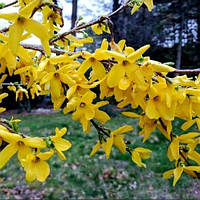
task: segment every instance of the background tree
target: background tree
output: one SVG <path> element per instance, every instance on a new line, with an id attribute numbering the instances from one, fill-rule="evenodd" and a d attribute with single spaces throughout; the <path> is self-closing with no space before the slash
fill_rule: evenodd
<path id="1" fill-rule="evenodd" d="M 116 39 L 119 40 L 119 38 L 123 37 L 127 39 L 127 43 L 137 48 L 139 45 L 150 44 L 151 46 L 150 54 L 153 59 L 157 59 L 163 62 L 171 61 L 176 63 L 176 68 L 195 67 L 200 67 L 199 60 L 194 54 L 194 49 L 196 50 L 200 48 L 199 43 L 199 5 L 198 7 L 199 2 L 196 0 L 193 1 L 191 0 L 183 2 L 178 0 L 168 1 L 162 0 L 164 1 L 155 1 L 155 6 L 152 12 L 149 12 L 143 7 L 139 10 L 132 16 L 131 16 L 128 8 L 118 15 L 113 17 Z M 120 1 L 114 0 L 113 3 L 113 10 L 120 5 Z"/>
<path id="2" fill-rule="evenodd" d="M 71 24 L 71 29 L 74 28 L 76 20 L 77 20 L 77 5 L 78 7 L 77 3 L 78 5 L 78 0 L 72 0 L 72 9 Z"/>

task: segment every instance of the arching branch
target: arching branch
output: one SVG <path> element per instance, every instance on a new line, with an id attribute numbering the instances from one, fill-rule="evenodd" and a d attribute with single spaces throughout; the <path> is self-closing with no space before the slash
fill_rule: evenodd
<path id="1" fill-rule="evenodd" d="M 19 2 L 17 1 L 15 1 L 8 4 L 4 4 L 6 5 L 3 4 L 0 4 L 0 9 L 3 9 L 13 5 Z"/>
<path id="2" fill-rule="evenodd" d="M 52 44 L 58 40 L 62 39 L 66 36 L 75 32 L 77 32 L 81 30 L 82 29 L 89 27 L 93 25 L 101 22 L 107 19 L 109 19 L 114 16 L 121 12 L 122 10 L 128 7 L 128 5 L 129 1 L 126 2 L 126 3 L 113 12 L 109 14 L 106 16 L 102 16 L 100 17 L 96 20 L 83 25 L 77 26 L 70 30 L 70 31 L 62 33 L 62 34 L 55 38 L 51 40 L 50 39 L 50 44 Z"/>

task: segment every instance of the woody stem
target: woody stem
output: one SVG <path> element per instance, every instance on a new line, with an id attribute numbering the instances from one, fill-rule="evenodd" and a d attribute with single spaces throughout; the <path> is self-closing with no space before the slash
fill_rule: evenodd
<path id="1" fill-rule="evenodd" d="M 179 150 L 179 152 L 183 159 L 184 159 L 188 166 L 191 166 L 190 162 L 186 159 L 188 158 L 185 158 L 184 154 Z M 193 171 L 197 177 L 199 180 L 200 178 L 200 174 L 195 171 Z"/>
<path id="2" fill-rule="evenodd" d="M 90 120 L 93 125 L 97 131 L 99 135 L 106 135 L 107 137 L 111 137 L 110 136 L 106 130 L 105 127 L 103 127 L 99 125 L 92 119 L 93 120 Z"/>
<path id="3" fill-rule="evenodd" d="M 107 19 L 109 19 L 114 16 L 121 12 L 124 9 L 128 7 L 128 5 L 129 1 L 127 2 L 123 5 L 118 8 L 118 9 L 111 13 L 106 16 L 102 16 L 97 19 L 97 20 L 90 22 L 89 23 L 78 26 L 75 27 L 67 32 L 62 33 L 62 34 L 55 38 L 51 40 L 50 39 L 50 44 L 52 44 L 58 40 L 62 39 L 66 36 L 70 34 L 81 30 L 82 29 L 92 26 L 92 25 L 100 23 Z"/>
<path id="4" fill-rule="evenodd" d="M 1 6 L 0 9 L 3 9 L 13 5 L 17 3 L 19 1 L 15 1 L 13 2 L 12 2 L 8 4 Z"/>

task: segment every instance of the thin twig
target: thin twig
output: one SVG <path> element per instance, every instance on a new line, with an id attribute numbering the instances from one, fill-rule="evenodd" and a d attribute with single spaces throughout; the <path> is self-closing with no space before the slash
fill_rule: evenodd
<path id="1" fill-rule="evenodd" d="M 34 14 L 40 9 L 45 6 L 50 6 L 48 7 L 53 8 L 54 12 L 58 12 L 61 17 L 62 22 L 63 23 L 59 26 L 62 27 L 64 26 L 64 22 L 62 12 L 62 8 L 61 8 L 54 4 L 46 3 L 42 3 L 42 4 L 35 8 L 34 9 L 31 15 L 32 18 Z"/>
<path id="2" fill-rule="evenodd" d="M 1 28 L 0 33 L 4 33 L 8 31 L 9 31 L 9 27 L 7 27 L 2 29 Z"/>
<path id="3" fill-rule="evenodd" d="M 43 47 L 40 45 L 25 44 L 19 44 L 22 46 L 27 49 L 29 49 L 39 51 L 43 54 L 45 54 Z M 59 55 L 64 54 L 66 51 L 60 49 L 52 48 L 51 47 L 51 52 L 56 54 Z"/>
<path id="4" fill-rule="evenodd" d="M 22 46 L 27 49 L 31 49 L 34 50 L 39 51 L 44 54 L 44 50 L 42 46 L 43 45 L 23 44 L 24 43 L 20 44 Z M 187 74 L 199 74 L 200 72 L 200 68 L 196 69 L 189 69 L 177 70 L 172 73 Z M 54 48 L 51 48 L 51 52 L 56 54 L 59 55 L 63 54 L 67 51 L 63 50 Z M 106 60 L 102 60 L 103 64 L 105 61 L 105 63 L 107 62 L 115 64 L 115 61 L 109 60 L 110 61 Z M 0 31 L 1 33 L 1 29 Z"/>
<path id="5" fill-rule="evenodd" d="M 16 131 L 15 131 L 6 124 L 3 120 L 4 119 L 0 119 L 0 125 L 4 126 L 8 131 L 12 133 L 16 133 Z"/>
<path id="6" fill-rule="evenodd" d="M 62 39 L 67 35 L 71 34 L 80 30 L 91 26 L 95 24 L 100 23 L 105 20 L 108 19 L 109 19 L 114 16 L 116 15 L 124 9 L 128 7 L 128 5 L 129 1 L 127 2 L 123 5 L 118 8 L 118 9 L 111 13 L 106 16 L 102 16 L 97 19 L 97 20 L 90 22 L 89 23 L 74 27 L 74 28 L 67 32 L 65 32 L 58 36 L 58 37 L 51 40 L 50 39 L 50 44 L 52 44 L 58 40 Z"/>
<path id="7" fill-rule="evenodd" d="M 106 128 L 97 124 L 94 120 L 90 120 L 93 125 L 97 131 L 99 135 L 100 133 L 102 135 L 103 134 L 107 136 L 108 137 L 110 137 L 109 132 L 110 131 Z"/>
<path id="8" fill-rule="evenodd" d="M 34 50 L 39 51 L 44 54 L 44 50 L 42 46 L 43 45 L 23 44 L 23 43 L 19 45 L 21 45 L 25 48 L 27 49 L 31 49 Z M 177 70 L 172 73 L 187 74 L 199 74 L 200 72 L 200 68 L 196 69 L 189 69 Z M 57 54 L 57 55 L 61 55 L 65 53 L 67 51 L 63 50 L 54 48 L 51 48 L 51 52 Z M 101 62 L 105 63 L 103 62 L 107 63 L 105 62 L 110 63 L 110 62 L 114 64 L 115 64 L 115 61 L 111 60 L 107 61 L 109 60 L 104 60 Z M 1 29 L 0 31 L 1 33 Z"/>
<path id="9" fill-rule="evenodd" d="M 184 159 L 188 166 L 191 166 L 190 162 L 186 159 L 188 158 L 185 158 L 184 154 L 179 150 L 179 152 L 183 159 Z M 200 174 L 195 171 L 193 171 L 197 177 L 199 180 L 200 178 Z"/>
<path id="10" fill-rule="evenodd" d="M 188 74 L 192 75 L 195 74 L 199 74 L 200 72 L 200 68 L 196 68 L 198 69 L 183 69 L 174 71 L 173 73 L 182 74 Z"/>
<path id="11" fill-rule="evenodd" d="M 188 166 L 191 166 L 190 162 L 186 159 L 188 158 L 185 158 L 184 154 L 179 150 L 179 152 L 183 159 L 184 159 Z M 167 127 L 165 126 L 161 118 L 159 118 L 159 120 L 161 124 L 161 125 L 167 132 Z M 200 174 L 195 171 L 193 171 L 197 177 L 199 180 L 200 178 Z M 173 134 L 172 132 L 171 135 Z"/>
<path id="12" fill-rule="evenodd" d="M 13 5 L 17 3 L 19 1 L 15 1 L 13 2 L 12 2 L 8 4 L 1 6 L 0 9 L 3 9 Z"/>

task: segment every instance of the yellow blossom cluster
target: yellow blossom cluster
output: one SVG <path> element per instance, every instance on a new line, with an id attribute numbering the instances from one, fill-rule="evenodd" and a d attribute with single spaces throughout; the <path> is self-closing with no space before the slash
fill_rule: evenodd
<path id="1" fill-rule="evenodd" d="M 175 168 L 164 173 L 164 179 L 174 175 L 174 186 L 183 172 L 199 179 L 200 163 L 200 155 L 195 149 L 200 142 L 199 138 L 200 132 L 192 132 L 174 135 L 172 122 L 177 118 L 185 120 L 181 127 L 184 132 L 195 123 L 200 129 L 200 76 L 193 78 L 189 78 L 185 75 L 181 76 L 169 77 L 168 73 L 173 73 L 176 69 L 168 65 L 155 61 L 144 55 L 150 46 L 146 45 L 136 50 L 126 44 L 125 39 L 115 43 L 113 35 L 109 26 L 109 19 L 103 17 L 89 25 L 96 34 L 111 33 L 111 41 L 103 40 L 100 47 L 91 53 L 80 49 L 85 44 L 94 42 L 92 37 L 82 38 L 75 37 L 71 32 L 61 35 L 53 34 L 59 31 L 63 24 L 62 13 L 60 8 L 54 4 L 52 0 L 19 0 L 17 4 L 19 10 L 15 13 L 0 13 L 0 17 L 10 22 L 9 31 L 0 33 L 0 83 L 2 87 L 6 85 L 9 90 L 16 93 L 16 101 L 25 98 L 34 98 L 40 95 L 50 95 L 54 110 L 62 109 L 65 114 L 72 112 L 72 119 L 80 121 L 83 131 L 87 133 L 91 132 L 91 124 L 96 128 L 98 135 L 98 140 L 90 154 L 91 158 L 101 147 L 105 153 L 107 159 L 109 159 L 113 146 L 117 147 L 120 152 L 124 154 L 127 152 L 131 155 L 132 161 L 142 168 L 147 166 L 142 160 L 150 157 L 151 150 L 141 147 L 132 147 L 126 142 L 125 133 L 133 131 L 132 125 L 124 125 L 112 131 L 102 125 L 110 119 L 109 115 L 100 108 L 109 104 L 108 97 L 114 97 L 119 108 L 124 108 L 129 105 L 133 110 L 137 108 L 141 112 L 122 112 L 123 115 L 139 119 L 141 130 L 138 135 L 143 135 L 143 143 L 148 139 L 157 127 L 169 142 L 167 157 L 175 163 Z M 16 128 L 18 121 L 11 119 L 7 126 L 0 124 L 0 147 L 4 142 L 5 146 L 0 153 L 0 168 L 4 167 L 11 157 L 16 153 L 20 162 L 26 173 L 26 181 L 32 181 L 36 180 L 44 182 L 51 171 L 47 161 L 52 157 L 55 150 L 62 161 L 66 159 L 63 153 L 71 147 L 70 141 L 61 138 L 66 132 L 66 127 L 60 130 L 56 127 L 56 134 L 47 138 L 29 137 L 18 132 Z M 153 0 L 135 0 L 128 2 L 132 9 L 132 15 L 144 3 L 150 12 L 153 7 Z M 37 47 L 24 45 L 23 41 L 33 36 L 39 37 L 42 47 Z M 7 76 L 20 76 L 20 83 L 6 83 Z M 33 17 L 38 11 L 42 18 L 37 22 Z M 0 103 L 9 94 L 0 93 Z M 195 166 L 188 165 L 188 159 L 196 162 Z M 6 111 L 1 106 L 0 112 Z M 82 29 L 78 25 L 77 31 Z"/>
<path id="2" fill-rule="evenodd" d="M 55 150 L 60 158 L 60 159 L 65 160 L 66 158 L 62 152 L 67 150 L 71 147 L 71 143 L 67 140 L 61 137 L 66 133 L 66 128 L 59 130 L 57 127 L 55 136 L 51 136 L 47 138 L 31 137 L 25 136 L 21 134 L 16 130 L 11 132 L 9 128 L 0 124 L 0 144 L 6 145 L 0 153 L 0 169 L 3 168 L 13 155 L 17 153 L 18 159 L 21 165 L 24 169 L 26 173 L 26 180 L 31 182 L 35 180 L 42 182 L 44 182 L 49 175 L 50 171 L 49 164 L 45 161 L 50 159 L 53 155 Z M 16 120 L 10 119 L 9 125 L 15 124 L 15 127 L 20 120 Z M 48 148 L 48 152 L 43 150 Z"/>

